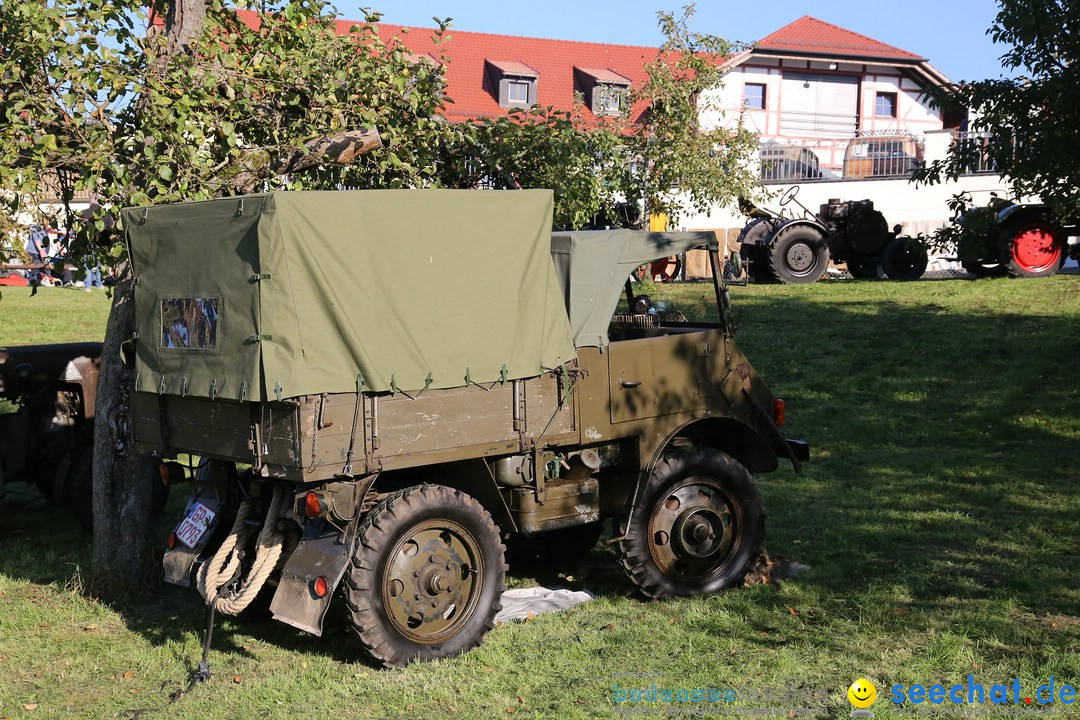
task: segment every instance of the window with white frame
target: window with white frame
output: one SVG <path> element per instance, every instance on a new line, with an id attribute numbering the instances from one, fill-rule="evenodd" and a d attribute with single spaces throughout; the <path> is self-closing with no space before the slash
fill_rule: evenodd
<path id="1" fill-rule="evenodd" d="M 877 92 L 875 100 L 875 117 L 896 117 L 897 97 L 897 93 L 893 92 Z"/>
<path id="2" fill-rule="evenodd" d="M 743 102 L 744 108 L 754 110 L 764 110 L 766 101 L 766 86 L 762 83 L 744 83 Z"/>

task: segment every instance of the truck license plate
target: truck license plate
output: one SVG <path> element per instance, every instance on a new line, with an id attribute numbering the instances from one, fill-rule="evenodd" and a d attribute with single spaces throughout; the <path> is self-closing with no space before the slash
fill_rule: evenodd
<path id="1" fill-rule="evenodd" d="M 188 514 L 181 522 L 175 531 L 176 537 L 187 547 L 193 549 L 214 520 L 216 514 L 203 504 L 195 502 Z"/>

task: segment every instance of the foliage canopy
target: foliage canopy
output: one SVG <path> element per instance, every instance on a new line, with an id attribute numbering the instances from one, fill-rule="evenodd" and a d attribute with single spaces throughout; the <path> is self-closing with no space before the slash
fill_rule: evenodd
<path id="1" fill-rule="evenodd" d="M 4 3 L 0 8 L 0 115 L 0 184 L 9 218 L 20 210 L 34 211 L 43 178 L 68 198 L 76 190 L 94 191 L 101 206 L 94 225 L 81 227 L 83 240 L 105 229 L 105 213 L 118 206 L 198 199 L 271 188 L 396 187 L 549 187 L 556 191 L 556 225 L 569 228 L 586 227 L 622 203 L 672 215 L 691 207 L 700 210 L 746 192 L 755 180 L 744 163 L 754 137 L 743 130 L 702 132 L 696 121 L 701 92 L 720 83 L 719 59 L 733 49 L 721 39 L 688 31 L 692 6 L 681 15 L 658 14 L 667 41 L 648 71 L 649 80 L 627 102 L 647 100 L 652 108 L 641 123 L 626 119 L 585 119 L 579 110 L 569 113 L 539 107 L 473 123 L 449 123 L 445 118 L 441 58 L 415 57 L 394 38 L 381 37 L 373 12 L 345 33 L 336 32 L 332 8 L 320 0 L 242 1 L 237 10 L 218 0 L 178 0 L 149 7 L 136 0 L 55 0 L 48 3 Z M 376 126 L 385 148 L 358 161 L 355 132 Z M 51 218 L 52 224 L 77 228 L 76 217 Z M 449 21 L 440 21 L 434 38 L 440 47 Z"/>
<path id="2" fill-rule="evenodd" d="M 943 89 L 939 102 L 958 104 L 974 111 L 969 130 L 988 133 L 989 142 L 972 141 L 955 143 L 950 156 L 919 171 L 917 179 L 934 183 L 945 177 L 955 178 L 973 163 L 980 153 L 987 156 L 1010 183 L 1015 197 L 1038 196 L 1062 217 L 1080 217 L 1080 135 L 1075 131 L 1080 122 L 1080 5 L 1070 0 L 999 0 L 999 12 L 987 32 L 995 42 L 1010 46 L 1001 59 L 1004 68 L 1024 73 L 1017 78 L 1001 78 L 964 82 Z"/>

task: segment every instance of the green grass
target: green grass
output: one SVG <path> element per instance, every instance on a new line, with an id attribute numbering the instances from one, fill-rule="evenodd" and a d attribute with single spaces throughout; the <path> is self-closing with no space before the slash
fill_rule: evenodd
<path id="1" fill-rule="evenodd" d="M 969 674 L 986 686 L 1019 678 L 1026 692 L 1054 677 L 1057 686 L 1080 683 L 1080 393 L 1077 381 L 1080 353 L 1080 277 L 1059 276 L 1029 281 L 831 282 L 802 287 L 756 286 L 732 289 L 740 346 L 788 407 L 788 435 L 809 440 L 814 458 L 797 477 L 786 467 L 758 479 L 767 504 L 769 553 L 807 563 L 810 569 L 777 587 L 757 586 L 700 598 L 645 603 L 629 593 L 609 548 L 599 548 L 573 567 L 512 576 L 515 586 L 551 579 L 600 592 L 599 599 L 573 610 L 498 627 L 481 648 L 458 658 L 383 672 L 366 663 L 344 630 L 316 639 L 268 621 L 225 619 L 215 635 L 212 680 L 152 717 L 610 717 L 612 672 L 661 671 L 668 686 L 779 690 L 792 684 L 829 691 L 826 718 L 847 718 L 846 686 L 862 675 L 877 684 L 876 718 L 899 717 L 888 701 L 892 684 L 964 683 Z M 202 613 L 196 592 L 162 585 L 148 600 L 106 605 L 80 595 L 79 578 L 90 561 L 90 541 L 60 511 L 29 495 L 18 511 L 0 518 L 0 717 L 131 717 L 133 710 L 162 707 L 199 660 Z M 6 289 L 0 305 L 0 344 L 101 338 L 107 308 L 101 295 L 45 289 L 32 299 Z M 690 307 L 711 296 L 706 284 L 665 289 L 665 300 Z"/>
<path id="2" fill-rule="evenodd" d="M 98 288 L 87 294 L 81 287 L 63 288 L 41 287 L 33 297 L 30 288 L 0 287 L 0 346 L 89 341 L 102 341 L 111 304 L 111 291 Z"/>

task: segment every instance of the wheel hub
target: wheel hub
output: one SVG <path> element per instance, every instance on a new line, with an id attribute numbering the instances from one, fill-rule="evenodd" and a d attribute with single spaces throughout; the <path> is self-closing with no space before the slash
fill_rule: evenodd
<path id="1" fill-rule="evenodd" d="M 672 574 L 696 578 L 707 577 L 722 571 L 725 564 L 738 550 L 738 506 L 729 499 L 722 486 L 712 478 L 690 478 L 675 487 L 657 503 L 650 521 L 650 548 L 654 559 L 661 569 Z"/>
<path id="2" fill-rule="evenodd" d="M 801 274 L 806 272 L 814 265 L 814 253 L 812 248 L 808 245 L 804 243 L 793 243 L 787 250 L 785 257 L 785 261 L 792 272 Z"/>
<path id="3" fill-rule="evenodd" d="M 1013 257 L 1016 263 L 1026 270 L 1033 272 L 1045 269 L 1058 263 L 1060 259 L 1061 249 L 1055 241 L 1054 236 L 1044 228 L 1036 226 L 1024 230 L 1015 237 L 1012 248 Z"/>
<path id="4" fill-rule="evenodd" d="M 711 508 L 699 508 L 691 509 L 681 514 L 676 521 L 673 529 L 672 538 L 682 552 L 698 558 L 706 558 L 713 554 L 723 539 L 723 530 L 730 522 L 730 513 L 726 512 L 722 515 Z M 723 520 L 726 515 L 727 521 Z"/>
<path id="5" fill-rule="evenodd" d="M 414 642 L 433 645 L 441 643 L 455 635 L 472 614 L 480 595 L 483 572 L 482 561 L 476 539 L 462 527 L 451 523 L 430 521 L 418 525 L 405 534 L 388 554 L 381 590 L 384 606 L 391 622 L 401 634 Z"/>

